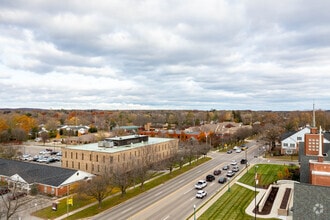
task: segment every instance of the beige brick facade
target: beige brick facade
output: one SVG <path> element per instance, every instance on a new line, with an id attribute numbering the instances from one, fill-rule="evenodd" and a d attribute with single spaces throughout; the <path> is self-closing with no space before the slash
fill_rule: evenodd
<path id="1" fill-rule="evenodd" d="M 98 143 L 67 147 L 62 149 L 62 167 L 81 170 L 95 174 L 100 174 L 112 172 L 115 168 L 123 168 L 127 171 L 131 170 L 135 166 L 143 166 L 147 160 L 150 163 L 156 163 L 165 160 L 178 150 L 178 140 L 169 138 L 150 138 L 149 136 L 148 141 L 136 142 L 120 146 L 100 147 Z M 121 138 L 129 141 L 131 136 L 125 136 Z"/>

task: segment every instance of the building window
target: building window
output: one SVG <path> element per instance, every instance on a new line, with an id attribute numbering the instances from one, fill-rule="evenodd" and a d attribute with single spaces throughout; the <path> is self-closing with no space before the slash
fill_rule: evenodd
<path id="1" fill-rule="evenodd" d="M 73 158 L 73 152 L 70 153 L 71 159 Z"/>
<path id="2" fill-rule="evenodd" d="M 92 154 L 90 154 L 90 161 L 92 161 Z"/>
<path id="3" fill-rule="evenodd" d="M 74 161 L 72 161 L 72 168 L 74 168 Z"/>
<path id="4" fill-rule="evenodd" d="M 86 172 L 88 169 L 88 164 L 86 162 Z"/>
<path id="5" fill-rule="evenodd" d="M 302 137 L 297 137 L 297 141 L 302 141 Z"/>
<path id="6" fill-rule="evenodd" d="M 78 169 L 80 169 L 80 162 L 78 162 Z"/>
<path id="7" fill-rule="evenodd" d="M 295 148 L 295 144 L 290 144 L 290 148 Z"/>
<path id="8" fill-rule="evenodd" d="M 76 159 L 78 159 L 78 153 L 76 153 Z"/>
<path id="9" fill-rule="evenodd" d="M 65 150 L 65 158 L 67 158 L 67 152 Z"/>
<path id="10" fill-rule="evenodd" d="M 84 160 L 84 153 L 82 153 L 82 160 Z"/>
<path id="11" fill-rule="evenodd" d="M 110 162 L 112 165 L 113 161 L 113 156 L 110 156 Z"/>
<path id="12" fill-rule="evenodd" d="M 105 163 L 105 156 L 103 156 L 103 163 Z"/>
<path id="13" fill-rule="evenodd" d="M 100 168 L 98 164 L 97 167 L 97 171 L 100 172 Z"/>
<path id="14" fill-rule="evenodd" d="M 96 155 L 96 162 L 98 162 L 98 155 Z"/>
<path id="15" fill-rule="evenodd" d="M 92 164 L 92 171 L 94 171 L 94 164 Z"/>
<path id="16" fill-rule="evenodd" d="M 288 146 L 288 143 L 283 143 L 283 146 L 286 147 Z"/>
<path id="17" fill-rule="evenodd" d="M 66 167 L 68 167 L 68 161 L 66 161 Z"/>

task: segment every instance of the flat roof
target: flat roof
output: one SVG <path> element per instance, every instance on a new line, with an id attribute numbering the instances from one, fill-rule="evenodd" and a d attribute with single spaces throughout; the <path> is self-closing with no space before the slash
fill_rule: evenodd
<path id="1" fill-rule="evenodd" d="M 87 151 L 99 152 L 112 153 L 116 153 L 122 151 L 130 150 L 132 149 L 150 145 L 153 144 L 158 144 L 167 142 L 173 140 L 177 140 L 174 138 L 163 138 L 149 137 L 148 141 L 144 142 L 119 146 L 109 147 L 100 147 L 99 148 L 98 143 L 94 143 L 81 145 L 76 145 L 64 147 L 66 149 L 82 150 Z"/>
<path id="2" fill-rule="evenodd" d="M 124 140 L 140 137 L 147 137 L 147 135 L 128 135 L 126 136 L 118 136 L 109 138 L 105 138 L 105 140 Z"/>

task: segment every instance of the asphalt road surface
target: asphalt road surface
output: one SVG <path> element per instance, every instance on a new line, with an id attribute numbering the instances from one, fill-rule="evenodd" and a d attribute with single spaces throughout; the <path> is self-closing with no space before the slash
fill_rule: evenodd
<path id="1" fill-rule="evenodd" d="M 206 202 L 207 198 L 213 195 L 222 188 L 227 186 L 217 182 L 220 176 L 225 176 L 226 172 L 222 170 L 221 175 L 216 176 L 216 180 L 212 182 L 208 182 L 208 185 L 204 189 L 208 194 L 206 198 L 202 199 L 198 199 L 195 197 L 197 190 L 193 187 L 197 181 L 205 178 L 207 174 L 213 174 L 214 169 L 221 169 L 224 165 L 228 165 L 232 160 L 236 160 L 241 170 L 245 165 L 239 163 L 241 159 L 246 158 L 250 161 L 253 160 L 257 160 L 256 156 L 260 153 L 259 147 L 255 141 L 247 144 L 249 149 L 240 153 L 234 153 L 231 154 L 212 152 L 207 155 L 213 159 L 165 183 L 136 197 L 114 207 L 92 218 L 96 220 L 107 220 L 111 219 L 116 220 L 127 219 L 148 220 L 168 220 L 173 219 L 178 220 L 185 219 L 193 213 L 195 204 L 196 209 L 204 203 Z"/>

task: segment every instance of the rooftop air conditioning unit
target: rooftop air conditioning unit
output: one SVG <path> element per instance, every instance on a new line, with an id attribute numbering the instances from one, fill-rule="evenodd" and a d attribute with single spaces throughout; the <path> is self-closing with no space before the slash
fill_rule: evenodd
<path id="1" fill-rule="evenodd" d="M 99 141 L 98 143 L 98 147 L 104 147 L 104 141 Z"/>

